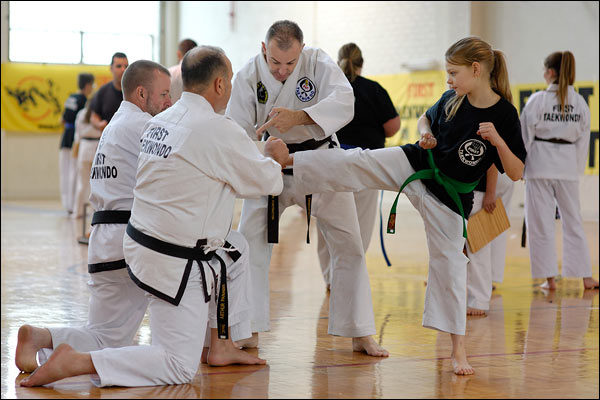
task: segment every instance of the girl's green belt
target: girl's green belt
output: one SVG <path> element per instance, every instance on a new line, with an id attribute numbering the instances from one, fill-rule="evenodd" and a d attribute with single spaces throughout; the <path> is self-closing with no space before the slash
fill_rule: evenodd
<path id="1" fill-rule="evenodd" d="M 428 162 L 430 169 L 419 170 L 407 178 L 402 185 L 393 204 L 388 221 L 387 233 L 395 233 L 396 208 L 399 196 L 406 185 L 411 182 L 418 179 L 433 179 L 445 189 L 448 194 L 457 206 L 462 217 L 463 227 L 463 237 L 467 238 L 465 219 L 461 200 L 458 193 L 468 193 L 472 192 L 479 182 L 479 180 L 469 183 L 460 182 L 443 174 L 435 164 L 431 150 L 427 148 Z"/>

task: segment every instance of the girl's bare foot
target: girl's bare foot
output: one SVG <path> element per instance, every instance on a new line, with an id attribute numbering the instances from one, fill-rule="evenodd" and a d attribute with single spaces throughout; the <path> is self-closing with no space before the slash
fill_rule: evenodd
<path id="1" fill-rule="evenodd" d="M 588 278 L 583 278 L 584 289 L 588 290 L 589 289 L 599 289 L 599 282 L 591 277 L 586 277 Z"/>
<path id="2" fill-rule="evenodd" d="M 550 290 L 556 290 L 556 285 L 554 276 L 550 278 L 548 278 L 546 279 L 548 280 L 539 286 L 543 289 Z"/>
<path id="3" fill-rule="evenodd" d="M 470 365 L 467 360 L 465 345 L 465 335 L 457 335 L 451 334 L 452 341 L 453 347 L 451 356 L 453 369 L 454 373 L 458 375 L 469 375 L 474 374 L 474 369 Z"/>
<path id="4" fill-rule="evenodd" d="M 257 348 L 258 346 L 258 332 L 254 332 L 251 337 L 234 342 L 234 346 L 238 347 L 239 348 Z"/>
<path id="5" fill-rule="evenodd" d="M 39 328 L 28 325 L 24 325 L 19 328 L 18 335 L 18 340 L 16 349 L 15 362 L 20 371 L 27 372 L 32 372 L 38 367 L 36 355 L 39 350 L 43 348 L 52 348 L 52 338 L 50 332 L 44 328 Z"/>
<path id="6" fill-rule="evenodd" d="M 486 311 L 487 310 L 483 310 L 469 307 L 467 309 L 467 315 L 481 316 L 485 316 L 487 314 Z"/>
<path id="7" fill-rule="evenodd" d="M 67 344 L 63 343 L 56 348 L 46 363 L 37 369 L 27 378 L 20 381 L 20 386 L 31 387 L 36 386 L 40 386 L 57 381 L 61 379 L 73 376 L 97 373 L 91 360 L 89 353 L 79 353 Z"/>
<path id="8" fill-rule="evenodd" d="M 387 350 L 380 346 L 375 341 L 372 336 L 365 336 L 363 337 L 356 337 L 352 338 L 353 351 L 366 353 L 368 355 L 376 357 L 388 357 L 389 353 Z"/>

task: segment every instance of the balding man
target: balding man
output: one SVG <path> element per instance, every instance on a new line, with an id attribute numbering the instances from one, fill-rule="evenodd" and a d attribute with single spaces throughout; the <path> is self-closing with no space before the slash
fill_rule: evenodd
<path id="1" fill-rule="evenodd" d="M 322 49 L 305 47 L 301 28 L 291 20 L 276 21 L 269 29 L 262 45 L 262 52 L 248 62 L 235 76 L 232 98 L 225 113 L 242 126 L 251 138 L 256 139 L 256 134 L 281 138 L 289 146 L 289 152 L 335 147 L 339 147 L 335 132 L 353 119 L 354 99 L 352 87 L 337 64 Z M 296 191 L 291 169 L 284 169 L 284 189 L 279 197 L 244 200 L 239 229 L 249 242 L 253 306 L 252 323 L 253 337 L 249 340 L 237 343 L 246 347 L 257 347 L 258 333 L 270 330 L 269 269 L 273 244 L 277 242 L 277 227 L 279 215 L 289 206 L 296 204 L 306 209 L 309 222 L 312 208 L 332 258 L 331 294 L 329 304 L 329 334 L 353 338 L 353 350 L 384 358 L 390 354 L 371 337 L 376 333 L 369 281 L 353 195 L 349 193 L 316 194 L 311 197 Z"/>
<path id="2" fill-rule="evenodd" d="M 88 323 L 84 328 L 41 328 L 25 325 L 20 327 L 16 352 L 16 364 L 21 371 L 30 372 L 37 368 L 36 354 L 39 350 L 39 359 L 42 364 L 62 342 L 79 351 L 90 351 L 108 347 L 119 347 L 131 344 L 145 313 L 148 301 L 143 291 L 136 286 L 129 277 L 123 253 L 123 237 L 133 201 L 133 191 L 141 137 L 145 125 L 151 118 L 171 105 L 169 94 L 170 78 L 168 70 L 161 65 L 151 61 L 139 60 L 130 65 L 125 71 L 119 84 L 123 89 L 124 98 L 110 122 L 105 128 L 94 157 L 90 177 L 90 201 L 95 211 L 93 218 L 88 250 L 88 264 L 90 296 Z"/>
<path id="3" fill-rule="evenodd" d="M 98 374 L 97 386 L 142 386 L 189 383 L 193 380 L 200 361 L 203 343 L 197 337 L 203 337 L 208 321 L 213 332 L 208 360 L 210 365 L 247 364 L 265 364 L 262 360 L 235 347 L 230 336 L 250 337 L 250 327 L 247 321 L 247 245 L 241 234 L 231 230 L 235 196 L 256 197 L 268 194 L 276 195 L 283 189 L 281 167 L 288 158 L 287 146 L 280 140 L 274 139 L 265 144 L 265 158 L 237 124 L 218 113 L 224 110 L 230 97 L 232 72 L 231 63 L 220 48 L 196 47 L 185 56 L 182 65 L 184 92 L 181 99 L 172 107 L 149 121 L 142 136 L 132 211 L 123 244 L 129 274 L 135 283 L 148 294 L 153 346 L 134 346 L 106 349 L 89 353 L 78 352 L 68 345 L 59 346 L 47 362 L 20 385 L 37 386 L 70 376 L 85 374 Z"/>
<path id="4" fill-rule="evenodd" d="M 183 83 L 181 73 L 181 63 L 185 55 L 188 51 L 197 46 L 197 44 L 194 40 L 188 38 L 179 42 L 177 53 L 178 63 L 168 69 L 171 75 L 171 98 L 173 103 L 180 99 L 183 89 Z"/>

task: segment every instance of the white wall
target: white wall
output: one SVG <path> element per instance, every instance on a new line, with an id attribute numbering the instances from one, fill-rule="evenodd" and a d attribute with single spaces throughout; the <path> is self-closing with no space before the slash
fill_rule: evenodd
<path id="1" fill-rule="evenodd" d="M 383 2 L 359 1 L 343 2 L 325 1 L 305 2 L 191 2 L 185 1 L 180 3 L 180 26 L 179 37 L 191 37 L 199 43 L 215 45 L 223 48 L 231 60 L 235 72 L 260 51 L 260 46 L 270 25 L 277 20 L 288 19 L 297 22 L 303 31 L 306 45 L 323 48 L 333 59 L 337 59 L 337 51 L 343 44 L 353 41 L 361 47 L 365 61 L 363 75 L 390 74 L 407 71 L 402 64 L 432 60 L 443 62 L 443 53 L 450 44 L 469 33 L 470 27 L 470 2 L 465 1 L 459 2 Z M 233 26 L 230 15 L 232 3 L 234 11 Z"/>
<path id="2" fill-rule="evenodd" d="M 533 1 L 495 2 L 490 1 L 472 2 L 472 25 L 473 33 L 478 35 L 498 49 L 503 50 L 506 54 L 511 83 L 543 82 L 543 59 L 552 52 L 568 50 L 574 54 L 576 61 L 576 80 L 599 80 L 599 43 L 598 28 L 599 12 L 598 1 L 549 2 Z"/>

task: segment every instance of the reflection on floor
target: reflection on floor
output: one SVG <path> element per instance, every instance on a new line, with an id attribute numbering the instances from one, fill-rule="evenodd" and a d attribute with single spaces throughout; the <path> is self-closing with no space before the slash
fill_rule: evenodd
<path id="1" fill-rule="evenodd" d="M 200 367 L 193 384 L 158 387 L 99 389 L 92 385 L 88 376 L 69 378 L 43 388 L 21 388 L 15 383 L 22 378 L 14 363 L 17 330 L 24 322 L 39 326 L 81 325 L 86 322 L 88 297 L 86 263 L 87 247 L 76 242 L 81 235 L 81 221 L 69 220 L 56 202 L 2 202 L 2 265 L 1 398 L 167 398 L 217 397 L 222 398 L 324 398 L 328 397 L 377 398 L 430 398 L 434 397 L 495 398 L 552 397 L 599 398 L 599 333 L 598 290 L 584 291 L 580 279 L 560 279 L 556 293 L 546 292 L 536 287 L 542 281 L 530 279 L 528 250 L 520 247 L 522 220 L 515 218 L 509 231 L 507 264 L 504 282 L 496 285 L 488 316 L 467 318 L 467 349 L 476 375 L 464 377 L 454 375 L 451 368 L 449 335 L 423 328 L 421 324 L 427 271 L 427 248 L 421 219 L 405 198 L 399 204 L 397 234 L 385 235 L 386 247 L 393 266 L 387 268 L 380 250 L 378 232 L 374 233 L 367 259 L 379 342 L 392 353 L 389 358 L 381 360 L 351 351 L 351 339 L 327 335 L 328 298 L 318 264 L 315 239 L 309 246 L 304 242 L 306 221 L 299 208 L 288 209 L 281 219 L 280 243 L 274 247 L 271 270 L 271 331 L 261 335 L 257 355 L 268 360 L 268 366 Z M 594 276 L 598 279 L 598 222 L 586 222 L 586 232 L 591 252 Z M 146 317 L 136 339 L 141 345 L 150 343 L 150 331 Z M 311 223 L 311 237 L 316 238 L 315 224 Z M 561 242 L 558 228 L 557 245 L 561 255 Z M 235 222 L 239 218 L 239 202 Z"/>

